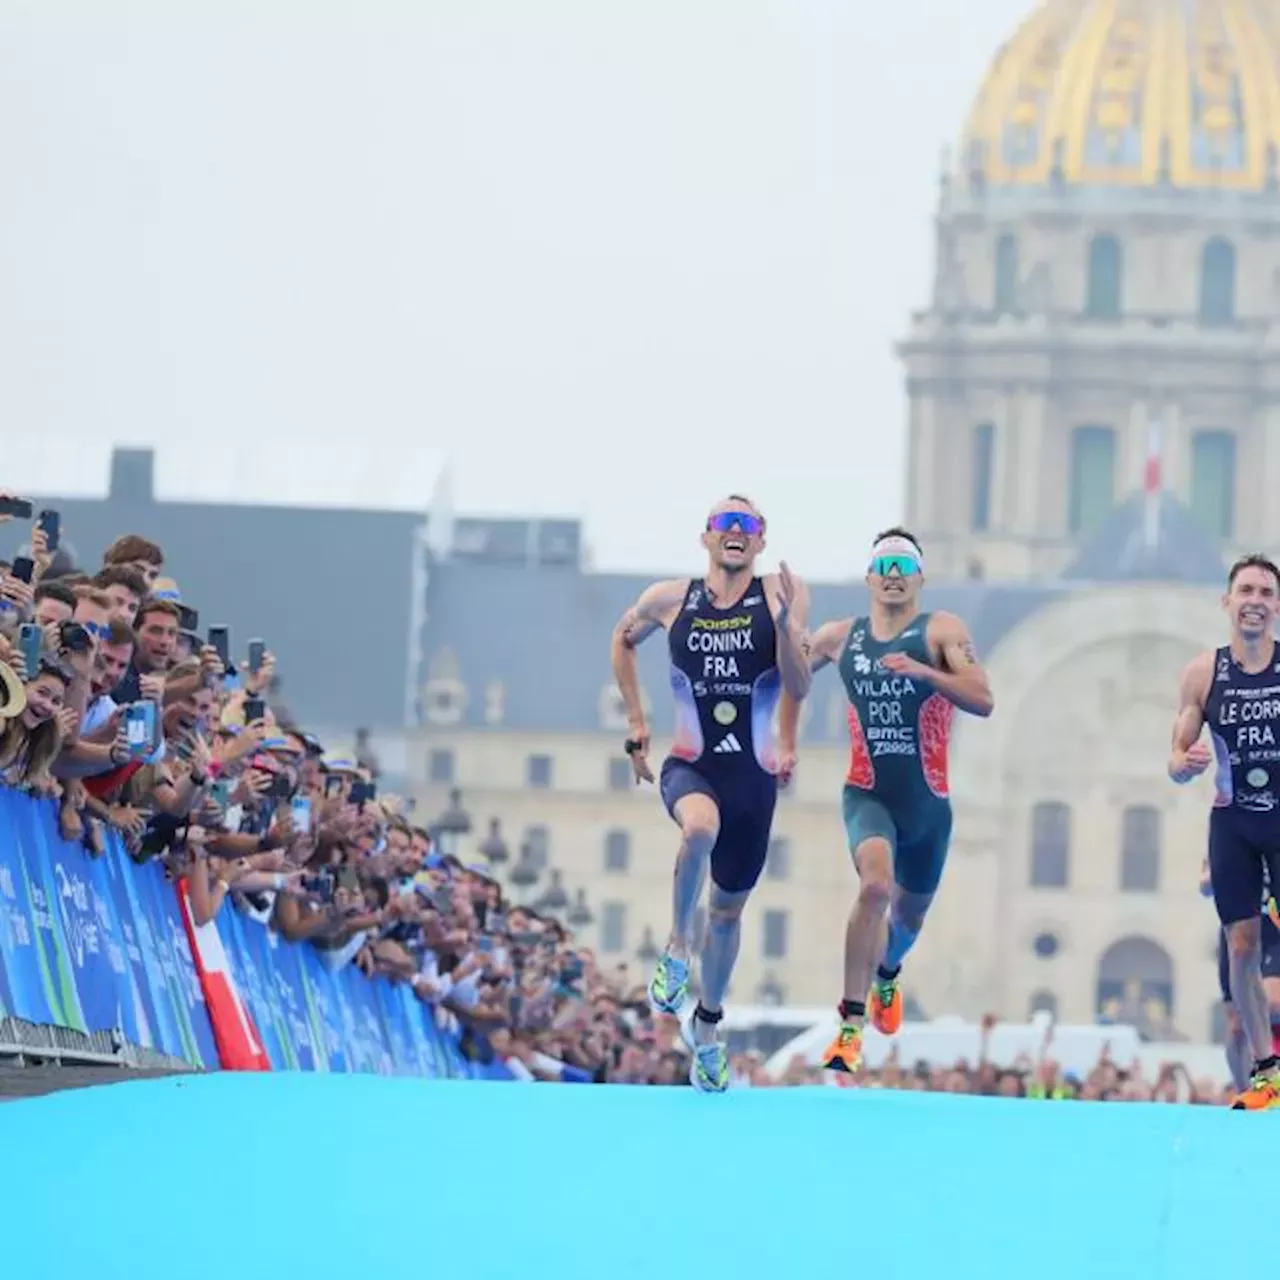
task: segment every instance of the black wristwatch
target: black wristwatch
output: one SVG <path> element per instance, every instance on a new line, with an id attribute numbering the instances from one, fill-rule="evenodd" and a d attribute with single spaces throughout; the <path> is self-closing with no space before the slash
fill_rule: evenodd
<path id="1" fill-rule="evenodd" d="M 627 755 L 631 756 L 643 750 L 643 742 L 639 740 L 629 738 L 624 741 L 624 750 Z"/>

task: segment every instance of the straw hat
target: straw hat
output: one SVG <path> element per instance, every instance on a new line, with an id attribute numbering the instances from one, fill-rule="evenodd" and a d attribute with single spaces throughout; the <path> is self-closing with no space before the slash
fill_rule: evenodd
<path id="1" fill-rule="evenodd" d="M 0 661 L 0 720 L 17 718 L 25 709 L 27 700 L 24 685 L 12 667 Z"/>

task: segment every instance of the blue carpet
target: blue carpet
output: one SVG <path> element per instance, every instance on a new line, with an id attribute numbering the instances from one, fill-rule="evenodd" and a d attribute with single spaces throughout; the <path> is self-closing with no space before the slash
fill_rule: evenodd
<path id="1" fill-rule="evenodd" d="M 1280 1136 L 1280 1116 L 1159 1105 L 1032 1102 L 820 1088 L 740 1092 L 709 1099 L 681 1089 L 410 1081 L 356 1076 L 230 1074 L 95 1087 L 0 1106 L 5 1273 L 114 1280 L 292 1280 L 442 1277 L 452 1280 L 599 1280 L 768 1277 L 773 1280 L 848 1272 L 888 1280 L 939 1276 L 1078 1280 L 1204 1277 L 1223 1265 L 1227 1223 L 1246 1231 L 1245 1205 L 1259 1203 Z"/>

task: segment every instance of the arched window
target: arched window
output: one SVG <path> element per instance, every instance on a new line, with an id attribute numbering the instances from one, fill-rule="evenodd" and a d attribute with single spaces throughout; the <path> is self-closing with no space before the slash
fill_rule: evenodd
<path id="1" fill-rule="evenodd" d="M 1014 235 L 1006 233 L 1000 236 L 996 244 L 995 258 L 994 307 L 999 314 L 1018 310 L 1018 241 Z"/>
<path id="2" fill-rule="evenodd" d="M 1133 1025 L 1145 1040 L 1162 1040 L 1171 1037 L 1175 998 L 1172 961 L 1160 943 L 1144 937 L 1127 937 L 1117 941 L 1107 948 L 1099 960 L 1096 985 L 1096 1010 L 1099 1021 Z"/>
<path id="3" fill-rule="evenodd" d="M 1123 266 L 1122 250 L 1118 239 L 1112 234 L 1099 234 L 1092 238 L 1089 245 L 1086 303 L 1086 314 L 1092 319 L 1115 319 L 1120 316 Z"/>
<path id="4" fill-rule="evenodd" d="M 1033 888 L 1066 888 L 1069 880 L 1070 808 L 1063 802 L 1050 801 L 1037 803 L 1032 810 L 1031 835 L 1031 858 L 1030 881 Z"/>
<path id="5" fill-rule="evenodd" d="M 1160 812 L 1152 806 L 1129 806 L 1123 812 L 1120 887 L 1125 892 L 1155 892 L 1159 889 L 1161 840 Z"/>
<path id="6" fill-rule="evenodd" d="M 1233 536 L 1237 461 L 1236 439 L 1234 433 L 1226 430 L 1210 429 L 1195 432 L 1192 438 L 1191 461 L 1191 510 L 1205 532 L 1212 537 L 1226 539 Z"/>
<path id="7" fill-rule="evenodd" d="M 972 430 L 971 451 L 970 527 L 975 533 L 989 530 L 991 517 L 991 502 L 994 472 L 995 427 L 991 422 L 977 424 Z"/>
<path id="8" fill-rule="evenodd" d="M 1202 250 L 1199 298 L 1199 318 L 1202 324 L 1210 326 L 1230 325 L 1235 320 L 1236 254 L 1234 246 L 1225 239 L 1215 238 L 1208 241 Z"/>

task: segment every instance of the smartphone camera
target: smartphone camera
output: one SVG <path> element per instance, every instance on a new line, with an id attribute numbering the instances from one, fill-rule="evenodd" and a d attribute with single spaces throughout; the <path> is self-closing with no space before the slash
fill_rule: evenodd
<path id="1" fill-rule="evenodd" d="M 65 621 L 60 626 L 60 637 L 62 646 L 73 653 L 80 653 L 87 652 L 92 646 L 92 640 L 88 632 L 81 624 L 71 621 Z"/>
<path id="2" fill-rule="evenodd" d="M 265 701 L 257 696 L 244 700 L 244 720 L 246 725 L 251 725 L 264 719 L 266 711 Z"/>

